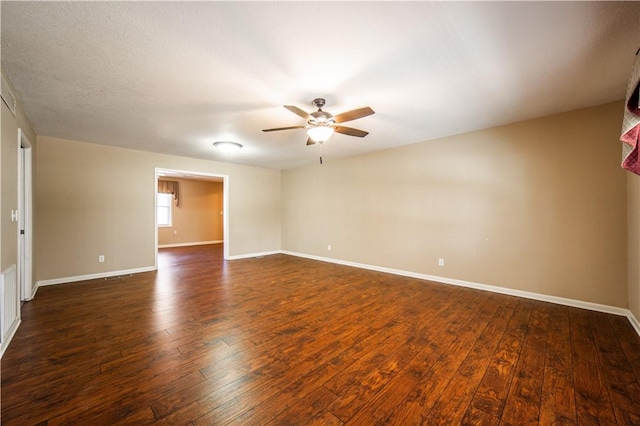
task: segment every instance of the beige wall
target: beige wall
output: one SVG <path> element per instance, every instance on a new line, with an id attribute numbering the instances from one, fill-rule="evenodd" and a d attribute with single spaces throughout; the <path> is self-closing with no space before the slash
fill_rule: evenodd
<path id="1" fill-rule="evenodd" d="M 0 255 L 0 271 L 4 271 L 8 267 L 17 263 L 17 239 L 18 231 L 17 222 L 11 222 L 11 210 L 18 210 L 18 129 L 22 129 L 25 134 L 32 144 L 32 152 L 36 152 L 36 135 L 19 101 L 15 118 L 6 105 L 0 100 L 1 141 L 0 146 L 0 238 L 1 242 Z M 10 86 L 10 81 L 6 80 Z"/>
<path id="2" fill-rule="evenodd" d="M 36 186 L 36 221 L 39 231 L 36 242 L 38 260 L 37 281 L 49 280 L 115 271 L 153 267 L 155 262 L 155 242 L 156 230 L 154 221 L 155 167 L 228 176 L 229 252 L 231 256 L 279 250 L 281 230 L 280 221 L 280 171 L 165 155 L 40 136 L 38 140 Z M 105 255 L 105 263 L 98 263 L 98 255 Z"/>
<path id="3" fill-rule="evenodd" d="M 155 167 L 229 175 L 230 249 L 231 256 L 284 249 L 291 251 L 623 307 L 629 307 L 636 317 L 640 317 L 640 274 L 637 260 L 640 250 L 639 207 L 640 183 L 619 168 L 620 103 L 612 104 L 363 155 L 282 172 L 270 170 L 123 149 L 39 136 L 35 155 L 36 184 L 35 219 L 35 278 L 41 281 L 89 274 L 154 266 L 153 192 Z M 2 268 L 15 262 L 15 226 L 8 222 L 8 212 L 17 201 L 12 189 L 15 170 L 6 160 L 14 155 L 8 140 L 17 140 L 18 121 L 27 122 L 23 114 L 14 120 L 3 105 L 1 174 Z M 27 135 L 35 145 L 36 136 L 27 124 Z M 99 253 L 107 256 L 104 264 L 97 263 Z M 437 267 L 437 258 L 445 258 L 445 267 Z"/>
<path id="4" fill-rule="evenodd" d="M 629 308 L 637 320 L 640 320 L 640 267 L 639 263 L 640 257 L 640 176 L 631 173 L 627 173 L 628 193 L 628 288 Z"/>
<path id="5" fill-rule="evenodd" d="M 171 178 L 166 180 L 178 181 L 179 187 L 180 206 L 173 206 L 172 227 L 158 227 L 158 245 L 164 245 L 185 244 L 202 242 L 223 241 L 223 183 L 191 179 Z"/>
<path id="6" fill-rule="evenodd" d="M 315 165 L 283 172 L 283 250 L 444 277 L 621 307 L 627 306 L 627 201 L 625 172 L 620 169 L 620 145 L 618 141 L 622 103 L 616 103 L 338 160 L 327 159 L 324 165 Z M 445 267 L 438 267 L 438 258 L 445 258 Z"/>

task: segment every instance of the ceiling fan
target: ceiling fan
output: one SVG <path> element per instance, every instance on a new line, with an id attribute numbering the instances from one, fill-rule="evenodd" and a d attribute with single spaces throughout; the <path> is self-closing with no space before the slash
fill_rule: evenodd
<path id="1" fill-rule="evenodd" d="M 334 116 L 327 112 L 322 110 L 325 104 L 325 99 L 321 98 L 315 98 L 311 104 L 319 110 L 311 113 L 308 113 L 298 107 L 290 105 L 284 105 L 285 108 L 297 115 L 307 120 L 307 125 L 302 125 L 267 129 L 263 129 L 263 132 L 297 129 L 307 129 L 308 138 L 307 145 L 311 145 L 317 143 L 321 144 L 329 139 L 334 132 L 357 137 L 365 137 L 368 132 L 354 128 L 336 125 L 336 124 L 354 120 L 376 113 L 369 107 L 364 107 L 342 113 Z"/>

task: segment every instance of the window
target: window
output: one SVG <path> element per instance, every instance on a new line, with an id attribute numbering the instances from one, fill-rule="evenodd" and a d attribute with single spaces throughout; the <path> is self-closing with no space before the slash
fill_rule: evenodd
<path id="1" fill-rule="evenodd" d="M 157 223 L 159 227 L 168 227 L 172 226 L 172 208 L 173 194 L 167 193 L 157 193 Z"/>

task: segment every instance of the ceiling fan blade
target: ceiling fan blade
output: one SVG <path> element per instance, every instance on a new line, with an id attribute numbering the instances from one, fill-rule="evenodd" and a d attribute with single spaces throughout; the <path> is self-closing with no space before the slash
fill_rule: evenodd
<path id="1" fill-rule="evenodd" d="M 312 145 L 316 143 L 313 139 L 309 138 L 308 137 L 306 144 L 307 145 Z"/>
<path id="2" fill-rule="evenodd" d="M 295 106 L 289 105 L 284 105 L 285 108 L 297 115 L 307 120 L 311 119 L 311 117 L 308 113 L 301 109 Z"/>
<path id="3" fill-rule="evenodd" d="M 334 126 L 335 132 L 351 136 L 361 137 L 365 137 L 368 133 L 368 132 L 361 130 L 353 128 L 341 126 Z"/>
<path id="4" fill-rule="evenodd" d="M 337 115 L 333 117 L 335 123 L 345 122 L 361 118 L 375 113 L 369 106 L 345 112 Z"/>
<path id="5" fill-rule="evenodd" d="M 261 130 L 264 132 L 278 131 L 285 130 L 298 129 L 306 127 L 304 126 L 288 126 L 290 127 L 285 127 L 266 129 Z"/>

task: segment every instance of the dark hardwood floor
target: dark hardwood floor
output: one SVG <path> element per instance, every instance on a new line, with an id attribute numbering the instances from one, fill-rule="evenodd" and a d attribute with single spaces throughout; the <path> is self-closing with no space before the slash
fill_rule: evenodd
<path id="1" fill-rule="evenodd" d="M 2 360 L 2 425 L 64 424 L 99 425 L 131 424 L 198 425 L 248 424 L 253 425 L 497 424 L 512 425 L 539 424 L 640 425 L 640 340 L 627 318 L 282 255 L 224 262 L 220 245 L 161 250 L 158 272 L 40 288 L 35 300 L 23 306 L 23 322 Z"/>

